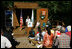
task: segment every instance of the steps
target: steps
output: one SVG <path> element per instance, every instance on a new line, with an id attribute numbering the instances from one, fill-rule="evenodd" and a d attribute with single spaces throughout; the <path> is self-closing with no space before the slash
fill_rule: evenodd
<path id="1" fill-rule="evenodd" d="M 15 37 L 19 37 L 27 35 L 26 34 L 26 28 L 21 30 L 20 31 L 20 27 L 18 27 L 18 28 L 13 30 L 14 36 Z"/>

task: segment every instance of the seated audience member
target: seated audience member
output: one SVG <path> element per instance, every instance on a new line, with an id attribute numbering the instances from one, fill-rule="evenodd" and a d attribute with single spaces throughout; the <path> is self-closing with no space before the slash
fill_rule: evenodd
<path id="1" fill-rule="evenodd" d="M 29 31 L 29 35 L 28 38 L 30 39 L 34 39 L 35 37 L 35 30 L 34 32 L 33 28 Z M 31 43 L 31 41 L 28 42 Z"/>
<path id="2" fill-rule="evenodd" d="M 56 27 L 59 31 L 62 26 L 61 25 L 57 25 Z"/>
<path id="3" fill-rule="evenodd" d="M 58 45 L 58 48 L 70 48 L 70 37 L 69 36 L 65 34 L 65 28 L 63 27 L 61 27 L 60 32 L 61 33 L 60 37 L 58 37 L 55 43 L 55 46 Z"/>
<path id="4" fill-rule="evenodd" d="M 3 30 L 1 28 L 1 48 L 12 48 L 11 42 L 5 37 L 3 35 Z"/>
<path id="5" fill-rule="evenodd" d="M 35 40 L 40 41 L 42 41 L 43 36 L 42 38 L 42 36 L 41 29 L 42 28 L 38 27 L 38 30 L 35 36 Z"/>
<path id="6" fill-rule="evenodd" d="M 40 27 L 38 27 L 39 34 L 40 38 L 39 41 L 42 41 L 43 40 L 42 31 Z"/>
<path id="7" fill-rule="evenodd" d="M 43 48 L 52 48 L 53 40 L 53 35 L 50 30 L 51 29 L 47 27 L 46 29 L 47 31 L 44 36 L 43 39 Z"/>
<path id="8" fill-rule="evenodd" d="M 32 28 L 29 33 L 29 38 L 34 38 L 35 36 L 35 31 L 32 29 L 34 28 Z"/>
<path id="9" fill-rule="evenodd" d="M 43 27 L 47 26 L 46 25 L 45 21 L 44 23 L 43 21 Z"/>
<path id="10" fill-rule="evenodd" d="M 65 33 L 68 32 L 67 26 L 65 29 Z"/>
<path id="11" fill-rule="evenodd" d="M 55 43 L 57 39 L 60 35 L 57 34 L 61 32 L 56 28 L 54 31 L 54 36 L 52 48 L 58 48 L 58 45 L 55 46 Z"/>
<path id="12" fill-rule="evenodd" d="M 38 31 L 35 35 L 35 40 L 39 41 L 39 36 L 40 38 L 39 33 Z"/>
<path id="13" fill-rule="evenodd" d="M 71 26 L 70 25 L 68 26 L 67 27 L 68 32 L 65 33 L 70 36 L 70 41 L 71 39 Z M 70 42 L 70 48 L 71 46 L 71 40 Z"/>
<path id="14" fill-rule="evenodd" d="M 61 35 L 60 30 L 57 29 L 55 32 L 57 34 L 57 38 L 58 37 Z"/>
<path id="15" fill-rule="evenodd" d="M 11 43 L 12 44 L 12 48 L 16 48 L 16 44 L 17 45 L 21 42 L 17 42 L 12 35 L 12 33 L 9 29 L 9 32 L 5 26 L 4 28 L 4 32 L 3 37 L 4 35 L 7 39 L 8 37 L 8 39 Z"/>

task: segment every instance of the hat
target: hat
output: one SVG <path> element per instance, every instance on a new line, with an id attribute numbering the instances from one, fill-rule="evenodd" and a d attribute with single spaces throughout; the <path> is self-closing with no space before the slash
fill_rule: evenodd
<path id="1" fill-rule="evenodd" d="M 71 31 L 71 26 L 69 26 L 71 25 L 67 26 L 68 31 Z"/>

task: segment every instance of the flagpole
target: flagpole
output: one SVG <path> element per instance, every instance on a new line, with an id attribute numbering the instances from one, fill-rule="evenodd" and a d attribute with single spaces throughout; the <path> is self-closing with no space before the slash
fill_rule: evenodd
<path id="1" fill-rule="evenodd" d="M 21 16 L 22 14 L 22 8 L 21 10 Z"/>
<path id="2" fill-rule="evenodd" d="M 20 31 L 21 31 L 23 23 L 22 13 L 22 9 L 21 8 L 20 20 Z"/>
<path id="3" fill-rule="evenodd" d="M 33 25 L 34 23 L 34 9 L 32 9 L 32 16 L 31 19 Z"/>

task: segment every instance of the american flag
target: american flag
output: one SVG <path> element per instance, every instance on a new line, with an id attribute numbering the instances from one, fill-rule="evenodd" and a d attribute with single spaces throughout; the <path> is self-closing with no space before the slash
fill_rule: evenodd
<path id="1" fill-rule="evenodd" d="M 20 21 L 20 28 L 22 28 L 23 22 L 22 11 L 21 9 Z"/>

